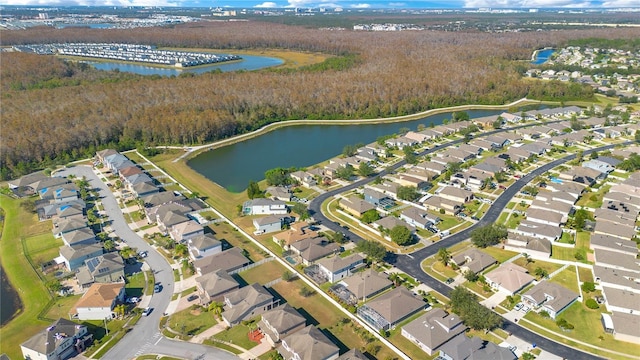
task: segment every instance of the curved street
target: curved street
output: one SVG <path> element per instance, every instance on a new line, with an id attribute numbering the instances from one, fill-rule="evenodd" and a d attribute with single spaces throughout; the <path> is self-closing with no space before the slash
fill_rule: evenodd
<path id="1" fill-rule="evenodd" d="M 407 255 L 390 254 L 386 261 L 443 295 L 448 297 L 452 288 L 437 280 L 424 272 L 419 264 L 426 258 L 436 254 L 439 248 L 452 246 L 469 238 L 471 233 L 475 228 L 496 222 L 500 214 L 513 197 L 525 186 L 538 176 L 555 167 L 576 158 L 576 154 L 571 154 L 542 166 L 519 179 L 505 190 L 493 203 L 482 219 L 472 226 L 439 241 L 433 246 L 429 246 Z M 535 344 L 547 351 L 563 358 L 574 359 L 599 359 L 601 358 L 582 351 L 556 342 L 503 318 L 504 322 L 504 330 L 526 341 L 531 344 Z M 406 164 L 404 160 L 369 178 L 365 178 L 338 189 L 327 192 L 313 199 L 309 205 L 310 211 L 315 220 L 319 221 L 330 230 L 347 234 L 354 243 L 362 240 L 358 235 L 344 228 L 325 217 L 321 210 L 322 204 L 326 199 L 369 183 L 373 178 L 386 175 L 390 170 L 394 170 Z M 464 141 L 464 139 L 458 139 L 421 152 L 418 156 L 423 156 Z M 612 144 L 584 151 L 585 155 L 598 151 L 607 150 L 622 144 Z M 496 130 L 480 134 L 480 137 L 501 132 L 506 130 Z M 530 124 L 518 127 L 535 126 Z M 626 142 L 621 145 L 631 144 L 631 142 Z"/>
<path id="2" fill-rule="evenodd" d="M 161 335 L 159 328 L 160 319 L 170 303 L 174 288 L 174 277 L 172 268 L 165 258 L 156 251 L 130 228 L 126 221 L 114 195 L 104 182 L 103 183 L 89 166 L 74 166 L 57 171 L 57 175 L 63 176 L 74 175 L 79 178 L 85 177 L 92 188 L 98 189 L 104 210 L 110 220 L 112 228 L 118 236 L 130 246 L 141 251 L 148 251 L 148 255 L 145 260 L 149 267 L 154 271 L 156 283 L 162 284 L 163 288 L 161 292 L 153 294 L 148 306 L 153 309 L 149 316 L 140 318 L 138 322 L 119 342 L 104 355 L 101 359 L 114 360 L 133 359 L 143 354 L 160 354 L 188 359 L 211 360 L 225 360 L 238 359 L 238 357 L 223 350 L 202 345 L 168 339 Z"/>

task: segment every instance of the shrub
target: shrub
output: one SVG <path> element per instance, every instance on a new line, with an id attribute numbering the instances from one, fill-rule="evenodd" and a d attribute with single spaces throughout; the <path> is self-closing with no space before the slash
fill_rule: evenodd
<path id="1" fill-rule="evenodd" d="M 567 321 L 567 320 L 563 318 L 556 320 L 556 325 L 562 329 L 570 330 L 574 329 L 574 326 L 568 322 Z"/>
<path id="2" fill-rule="evenodd" d="M 544 310 L 542 311 L 540 311 L 539 314 L 542 318 L 550 318 L 550 316 L 548 312 Z"/>
<path id="3" fill-rule="evenodd" d="M 586 299 L 585 305 L 590 309 L 597 309 L 599 308 L 599 304 L 597 303 L 595 299 L 591 298 L 587 300 Z"/>
<path id="4" fill-rule="evenodd" d="M 584 282 L 581 287 L 582 291 L 589 293 L 595 291 L 595 284 L 592 282 Z"/>

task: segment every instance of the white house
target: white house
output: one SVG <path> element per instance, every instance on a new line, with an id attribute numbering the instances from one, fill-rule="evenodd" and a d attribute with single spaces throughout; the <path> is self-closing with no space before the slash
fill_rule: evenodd
<path id="1" fill-rule="evenodd" d="M 75 350 L 79 352 L 84 350 L 86 341 L 91 339 L 92 335 L 88 331 L 87 327 L 62 318 L 61 318 L 50 326 L 44 329 L 20 345 L 24 359 L 39 360 L 58 360 L 65 359 L 72 355 Z"/>
<path id="2" fill-rule="evenodd" d="M 320 271 L 322 271 L 331 283 L 352 275 L 352 271 L 364 265 L 364 257 L 359 254 L 353 254 L 343 258 L 337 255 L 332 257 L 321 259 L 317 261 Z"/>
<path id="3" fill-rule="evenodd" d="M 280 200 L 274 200 L 261 198 L 246 201 L 243 205 L 243 215 L 272 215 L 287 214 L 288 210 L 285 202 Z"/>
<path id="4" fill-rule="evenodd" d="M 194 261 L 208 256 L 217 254 L 222 252 L 222 243 L 218 240 L 211 234 L 203 234 L 191 238 L 187 240 L 187 244 L 190 256 Z"/>
<path id="5" fill-rule="evenodd" d="M 70 314 L 74 318 L 81 320 L 97 320 L 110 319 L 114 317 L 113 309 L 119 301 L 121 304 L 125 299 L 125 285 L 123 281 L 122 283 L 94 283 L 76 303 Z"/>

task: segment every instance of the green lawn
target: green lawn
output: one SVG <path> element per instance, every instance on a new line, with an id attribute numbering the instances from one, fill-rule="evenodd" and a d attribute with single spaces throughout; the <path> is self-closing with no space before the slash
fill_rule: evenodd
<path id="1" fill-rule="evenodd" d="M 615 340 L 611 334 L 605 333 L 601 324 L 601 312 L 598 310 L 593 310 L 589 309 L 580 302 L 576 302 L 558 316 L 564 318 L 576 328 L 569 332 L 564 332 L 560 330 L 553 319 L 544 319 L 536 313 L 532 311 L 527 314 L 524 318 L 542 326 L 547 329 L 565 336 L 591 344 L 595 346 L 629 354 L 635 356 L 640 353 L 640 344 L 636 344 L 625 342 Z M 576 344 L 574 345 L 580 348 L 607 358 L 618 359 L 623 358 L 606 352 L 600 352 L 593 348 Z M 570 341 L 558 337 L 554 337 L 555 340 L 565 344 L 570 344 Z M 538 332 L 541 330 L 538 327 L 526 326 Z M 522 322 L 521 325 L 526 324 L 526 322 Z"/>
<path id="2" fill-rule="evenodd" d="M 23 240 L 28 252 L 32 258 L 34 264 L 38 265 L 51 260 L 59 255 L 59 247 L 65 245 L 61 239 L 55 239 L 51 232 L 41 234 L 29 237 Z"/>
<path id="3" fill-rule="evenodd" d="M 555 283 L 559 284 L 570 290 L 580 294 L 580 289 L 579 289 L 575 266 L 570 266 L 565 269 L 551 278 L 549 281 Z"/>
<path id="4" fill-rule="evenodd" d="M 35 214 L 26 212 L 20 205 L 24 200 L 15 200 L 0 194 L 0 206 L 4 211 L 5 220 L 0 243 L 0 256 L 2 260 L 2 265 L 9 280 L 15 287 L 22 301 L 23 309 L 14 319 L 0 329 L 0 347 L 12 360 L 21 358 L 20 344 L 50 324 L 50 322 L 39 320 L 40 313 L 52 299 L 38 275 L 26 259 L 24 250 L 22 246 L 21 237 L 28 237 L 50 233 L 50 221 L 39 223 Z"/>
<path id="5" fill-rule="evenodd" d="M 496 259 L 499 263 L 502 263 L 518 254 L 519 253 L 507 250 L 506 250 L 495 247 L 486 247 L 488 248 L 480 249 L 480 250 L 490 255 Z"/>
<path id="6" fill-rule="evenodd" d="M 133 275 L 127 277 L 127 282 L 125 286 L 125 291 L 127 296 L 130 297 L 134 296 L 137 297 L 141 297 L 143 294 L 144 296 L 145 282 L 144 272 L 138 272 L 137 274 Z"/>
<path id="7" fill-rule="evenodd" d="M 61 297 L 56 298 L 56 302 L 49 310 L 44 317 L 54 320 L 61 318 L 69 319 L 69 314 L 71 310 L 75 304 L 81 297 L 81 295 L 75 295 L 71 296 Z"/>
<path id="8" fill-rule="evenodd" d="M 256 329 L 255 321 L 251 323 L 252 329 L 248 326 L 243 324 L 239 324 L 225 330 L 213 336 L 214 338 L 225 341 L 244 348 L 248 350 L 258 345 L 258 343 L 254 342 L 249 339 L 248 335 L 250 331 Z"/>
<path id="9" fill-rule="evenodd" d="M 517 259 L 512 263 L 521 266 L 527 269 L 529 273 L 533 276 L 535 276 L 534 272 L 537 268 L 541 268 L 549 274 L 561 268 L 562 265 L 554 263 L 542 261 L 543 260 L 534 260 L 527 264 L 526 258 L 522 257 Z"/>
<path id="10" fill-rule="evenodd" d="M 217 321 L 212 313 L 205 312 L 203 308 L 197 306 L 192 306 L 188 308 L 171 315 L 169 319 L 169 327 L 175 331 L 187 335 L 196 335 L 208 329 L 217 324 Z"/>
<path id="11" fill-rule="evenodd" d="M 594 281 L 593 274 L 591 270 L 592 269 L 586 268 L 578 267 L 578 271 L 581 283 L 582 282 L 592 282 Z"/>
<path id="12" fill-rule="evenodd" d="M 576 203 L 576 207 L 580 207 L 599 208 L 602 206 L 603 200 L 604 195 L 608 192 L 611 187 L 610 185 L 606 185 L 601 187 L 595 192 L 588 192 L 584 193 Z"/>
<path id="13" fill-rule="evenodd" d="M 576 237 L 576 248 L 580 248 L 589 249 L 590 245 L 590 233 L 585 231 L 578 231 Z"/>
<path id="14" fill-rule="evenodd" d="M 263 285 L 267 283 L 276 279 L 280 278 L 285 271 L 285 268 L 277 261 L 270 261 L 265 263 L 248 270 L 247 270 L 238 274 L 249 284 L 257 283 Z"/>
<path id="15" fill-rule="evenodd" d="M 585 260 L 582 260 L 582 262 L 587 263 L 586 258 L 586 252 L 584 249 L 570 248 L 560 246 L 552 245 L 552 258 L 554 259 L 570 261 L 577 261 L 576 256 L 576 252 L 585 252 Z"/>

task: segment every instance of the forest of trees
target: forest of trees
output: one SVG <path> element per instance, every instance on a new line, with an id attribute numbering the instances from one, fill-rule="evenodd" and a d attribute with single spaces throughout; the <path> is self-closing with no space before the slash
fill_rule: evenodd
<path id="1" fill-rule="evenodd" d="M 172 46 L 224 49 L 230 53 L 235 49 L 273 48 L 326 53 L 334 57 L 324 63 L 296 70 L 269 69 L 255 72 L 211 73 L 196 76 L 163 78 L 158 76 L 145 77 L 117 72 L 102 72 L 81 64 L 73 64 L 54 57 L 20 53 L 0 53 L 0 86 L 2 104 L 0 120 L 3 141 L 0 145 L 1 179 L 18 176 L 37 169 L 89 155 L 97 149 L 108 146 L 122 149 L 163 144 L 198 144 L 253 130 L 271 122 L 292 119 L 368 118 L 408 114 L 433 108 L 462 104 L 500 104 L 524 97 L 566 100 L 591 96 L 591 88 L 552 82 L 540 82 L 520 79 L 520 71 L 528 67 L 532 49 L 582 37 L 633 38 L 640 36 L 640 29 L 618 29 L 499 34 L 472 33 L 422 32 L 385 33 L 377 32 L 328 31 L 257 22 L 202 22 L 167 28 L 143 28 L 120 30 L 34 28 L 25 31 L 3 31 L 3 45 L 60 42 L 120 42 Z"/>

